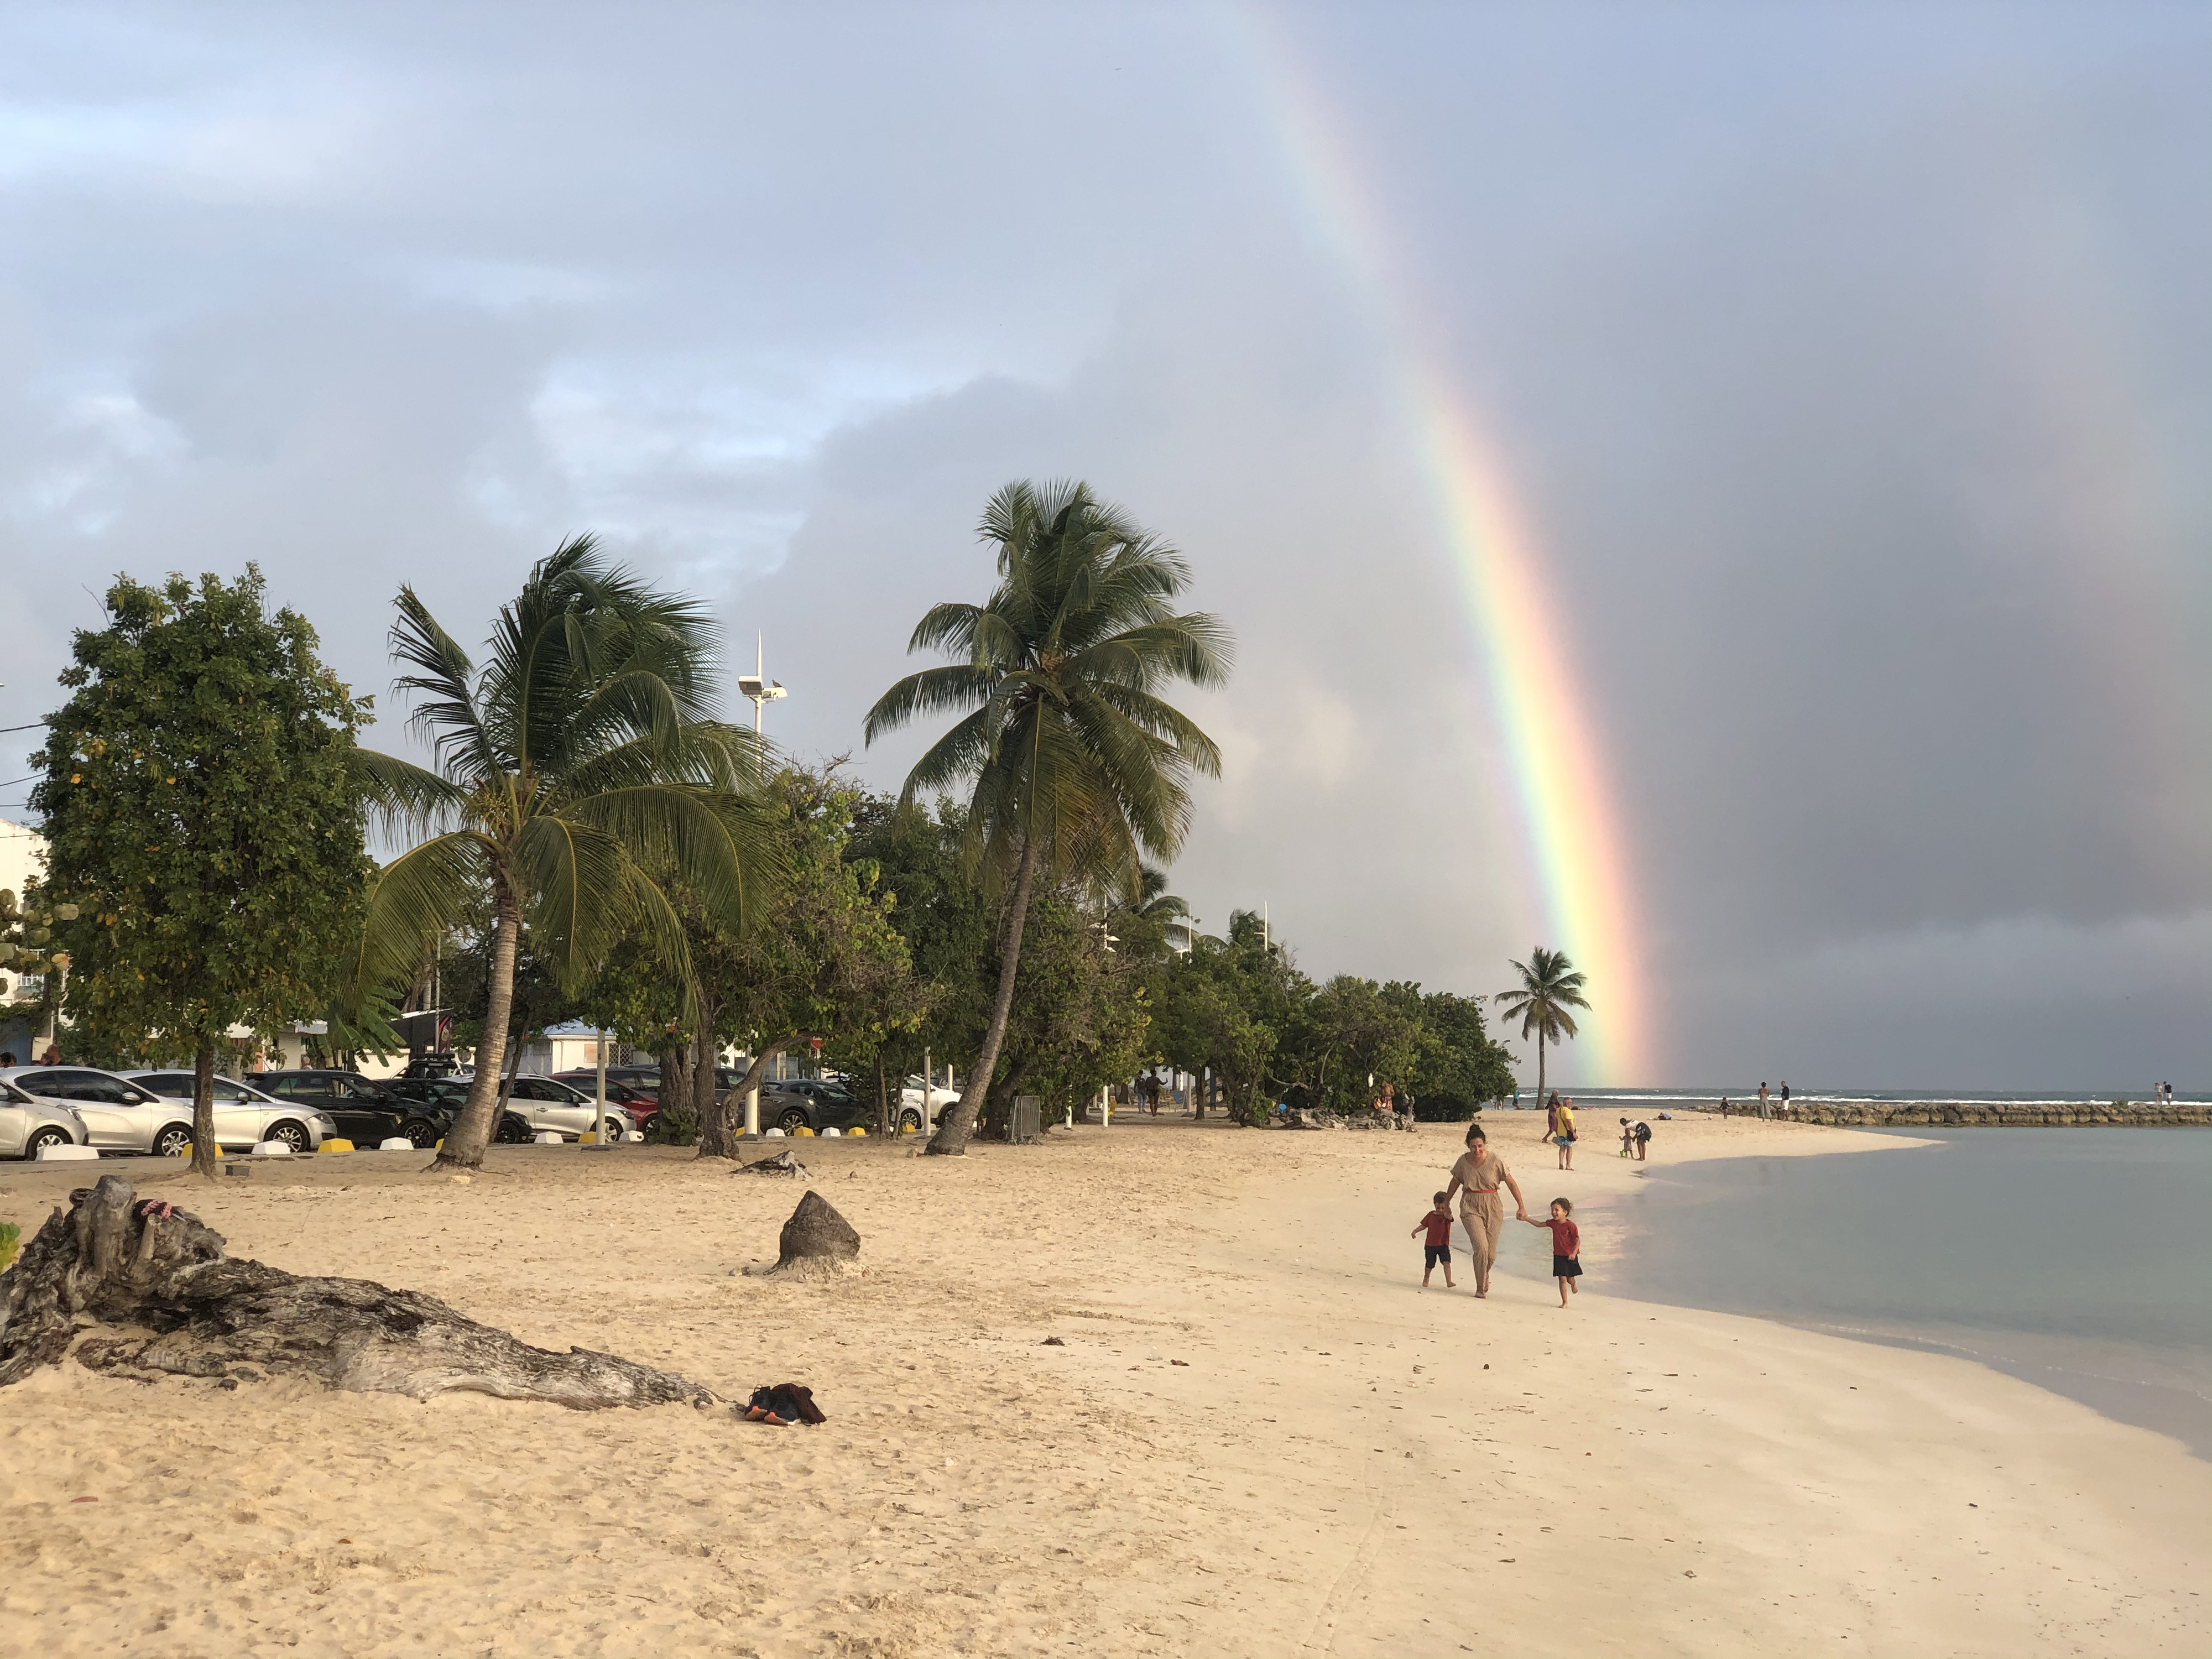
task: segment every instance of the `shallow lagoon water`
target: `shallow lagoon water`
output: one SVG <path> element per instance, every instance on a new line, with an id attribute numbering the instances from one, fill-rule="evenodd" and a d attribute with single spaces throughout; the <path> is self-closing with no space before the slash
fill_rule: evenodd
<path id="1" fill-rule="evenodd" d="M 1893 1132 L 1936 1146 L 1813 1157 L 1700 1161 L 1671 1168 L 1657 1161 L 1622 1212 L 1631 1231 L 1607 1288 L 1645 1299 L 1773 1318 L 1812 1329 L 1963 1355 L 2082 1401 L 2113 1418 L 2173 1434 L 2201 1455 L 2212 1455 L 2212 1128 L 1978 1129 Z"/>

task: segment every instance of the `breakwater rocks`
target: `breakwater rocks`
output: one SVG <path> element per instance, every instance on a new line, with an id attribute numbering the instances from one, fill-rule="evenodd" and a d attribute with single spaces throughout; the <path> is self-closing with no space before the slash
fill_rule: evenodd
<path id="1" fill-rule="evenodd" d="M 2166 1105 L 2145 1103 L 2013 1102 L 1903 1102 L 1793 1099 L 1786 1113 L 1776 1109 L 1776 1119 L 1841 1127 L 2185 1127 L 2212 1124 L 2212 1104 L 2189 1102 Z M 1755 1110 L 1731 1103 L 1730 1115 L 1753 1115 Z M 1704 1112 L 1717 1111 L 1717 1103 L 1698 1106 Z"/>

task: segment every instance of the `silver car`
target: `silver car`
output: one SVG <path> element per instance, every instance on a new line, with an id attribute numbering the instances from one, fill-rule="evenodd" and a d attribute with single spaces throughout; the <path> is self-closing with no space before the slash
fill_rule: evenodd
<path id="1" fill-rule="evenodd" d="M 325 1138 L 335 1138 L 339 1131 L 334 1117 L 301 1103 L 281 1102 L 240 1080 L 217 1076 L 213 1080 L 216 1134 L 218 1144 L 229 1151 L 249 1151 L 257 1145 L 274 1141 L 288 1146 L 295 1154 L 318 1151 Z M 189 1071 L 136 1071 L 120 1074 L 127 1080 L 168 1101 L 181 1104 L 189 1120 L 195 1096 L 195 1078 Z"/>
<path id="2" fill-rule="evenodd" d="M 7 1081 L 10 1072 L 0 1072 L 0 1156 L 33 1158 L 42 1147 L 85 1144 L 87 1134 L 84 1124 L 64 1105 L 29 1095 Z"/>
<path id="3" fill-rule="evenodd" d="M 0 1080 L 33 1101 L 74 1116 L 84 1131 L 81 1142 L 104 1152 L 172 1155 L 191 1144 L 191 1112 L 114 1074 L 87 1067 L 35 1066 L 0 1070 Z"/>
<path id="4" fill-rule="evenodd" d="M 508 1100 L 508 1112 L 525 1120 L 533 1132 L 554 1132 L 570 1140 L 595 1127 L 596 1093 L 586 1093 L 548 1076 L 525 1073 L 514 1078 Z M 605 1109 L 609 1136 L 626 1135 L 636 1129 L 635 1119 L 623 1108 L 610 1100 Z M 463 1072 L 448 1080 L 465 1084 L 474 1073 Z"/>

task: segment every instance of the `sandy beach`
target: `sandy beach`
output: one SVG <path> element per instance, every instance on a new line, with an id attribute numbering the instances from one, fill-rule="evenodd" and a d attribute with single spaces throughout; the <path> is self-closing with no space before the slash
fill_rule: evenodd
<path id="1" fill-rule="evenodd" d="M 779 1431 L 679 1407 L 590 1413 L 456 1395 L 424 1405 L 284 1383 L 137 1382 L 58 1367 L 8 1391 L 0 1436 L 0 1652 L 49 1655 L 518 1655 L 1364 1654 L 1407 1657 L 1542 1647 L 1635 1655 L 2201 1653 L 2212 1548 L 2212 1470 L 2166 1439 L 1962 1360 L 1608 1297 L 1613 1204 L 1640 1176 L 1594 1140 L 1571 1176 L 1555 1172 L 1534 1115 L 1504 1114 L 1491 1128 L 1534 1206 L 1569 1192 L 1583 1224 L 1588 1291 L 1562 1314 L 1550 1279 L 1504 1272 L 1487 1300 L 1418 1288 L 1421 1249 L 1406 1236 L 1458 1147 L 1459 1134 L 1286 1133 L 1138 1120 L 943 1161 L 883 1141 L 799 1142 L 816 1186 L 862 1233 L 864 1273 L 827 1285 L 747 1279 L 803 1189 L 656 1149 L 493 1148 L 487 1173 L 465 1186 L 422 1174 L 419 1154 L 327 1158 L 205 1186 L 150 1162 L 108 1164 L 203 1215 L 240 1256 L 424 1290 L 538 1344 L 603 1349 L 679 1371 L 729 1396 L 787 1377 L 811 1384 L 830 1421 Z M 1700 1118 L 1659 1126 L 1661 1159 L 1911 1147 L 1843 1129 Z M 0 1175 L 0 1215 L 32 1231 L 84 1176 L 82 1166 Z"/>

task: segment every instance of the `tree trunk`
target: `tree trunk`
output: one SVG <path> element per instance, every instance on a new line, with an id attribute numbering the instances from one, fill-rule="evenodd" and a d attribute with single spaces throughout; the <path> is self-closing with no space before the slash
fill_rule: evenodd
<path id="1" fill-rule="evenodd" d="M 704 1127 L 703 1121 L 694 1117 L 688 1125 L 684 1121 L 686 1109 L 696 1109 L 696 1097 L 692 1085 L 691 1048 L 689 1042 L 664 1050 L 659 1056 L 659 1105 L 671 1124 L 700 1132 Z"/>
<path id="2" fill-rule="evenodd" d="M 500 1071 L 506 1054 L 521 918 L 520 906 L 507 882 L 495 873 L 495 881 L 497 915 L 483 1036 L 475 1056 L 474 1077 L 460 1117 L 447 1134 L 431 1170 L 473 1170 L 480 1167 L 497 1120 L 495 1112 L 500 1093 Z"/>
<path id="3" fill-rule="evenodd" d="M 1550 1133 L 1551 1118 L 1549 1113 L 1549 1103 L 1546 1093 L 1545 1034 L 1540 1027 L 1538 1033 L 1539 1085 L 1537 1092 L 1539 1107 L 1546 1110 L 1547 1138 Z"/>
<path id="4" fill-rule="evenodd" d="M 692 1042 L 690 1086 L 694 1121 L 702 1125 L 720 1116 L 721 1098 L 718 1094 L 719 1044 L 712 1034 L 712 1007 L 702 997 L 700 1006 L 702 1025 Z"/>
<path id="5" fill-rule="evenodd" d="M 889 1135 L 893 1133 L 892 1109 L 890 1103 L 883 1049 L 879 1044 L 875 1055 L 875 1066 L 878 1103 L 877 1134 Z"/>
<path id="6" fill-rule="evenodd" d="M 764 1047 L 753 1057 L 744 1078 L 702 1121 L 697 1157 L 737 1158 L 742 1130 L 738 1116 L 750 1091 L 756 1088 L 769 1061 L 804 1038 L 801 1033 L 791 1033 Z"/>
<path id="7" fill-rule="evenodd" d="M 714 1394 L 679 1376 L 586 1350 L 556 1354 L 465 1318 L 435 1297 L 356 1279 L 302 1277 L 225 1255 L 224 1240 L 191 1215 L 157 1200 L 137 1200 L 128 1181 L 109 1174 L 94 1189 L 74 1192 L 70 1212 L 54 1211 L 6 1279 L 0 1306 L 0 1386 L 63 1358 L 86 1319 L 140 1333 L 77 1343 L 74 1357 L 87 1368 L 143 1377 L 167 1374 L 257 1382 L 270 1376 L 306 1376 L 344 1390 L 395 1393 L 421 1401 L 454 1389 L 587 1409 L 684 1402 L 703 1407 L 718 1402 Z"/>
<path id="8" fill-rule="evenodd" d="M 217 1148 L 214 1121 L 214 1095 L 215 1043 L 212 1036 L 202 1036 L 196 1045 L 194 1059 L 194 1148 L 191 1165 L 192 1172 L 213 1180 L 218 1175 Z"/>
<path id="9" fill-rule="evenodd" d="M 988 1028 L 960 1100 L 940 1115 L 938 1127 L 924 1150 L 930 1155 L 963 1155 L 980 1105 L 987 1097 L 1010 1019 L 1023 933 L 1033 886 L 1037 859 L 1036 843 L 1033 839 L 1024 841 L 1003 952 L 1000 983 Z"/>

